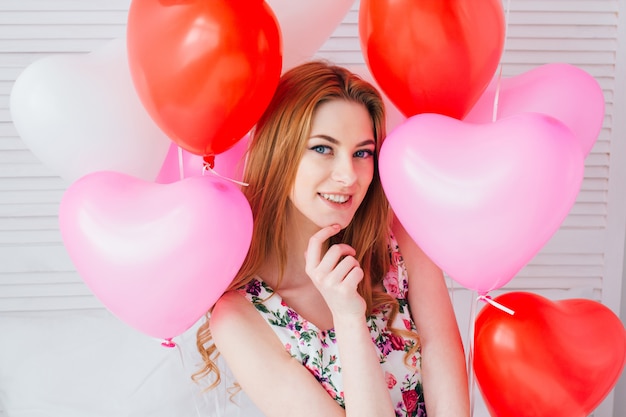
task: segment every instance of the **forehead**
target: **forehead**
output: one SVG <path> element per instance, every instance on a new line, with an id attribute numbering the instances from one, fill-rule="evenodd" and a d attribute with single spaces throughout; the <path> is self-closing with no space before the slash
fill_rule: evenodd
<path id="1" fill-rule="evenodd" d="M 372 119 L 367 109 L 363 104 L 342 99 L 334 99 L 322 103 L 318 106 L 313 114 L 311 132 L 310 136 L 323 135 L 332 137 L 338 140 L 347 139 L 357 139 L 361 140 L 370 139 L 374 139 Z"/>

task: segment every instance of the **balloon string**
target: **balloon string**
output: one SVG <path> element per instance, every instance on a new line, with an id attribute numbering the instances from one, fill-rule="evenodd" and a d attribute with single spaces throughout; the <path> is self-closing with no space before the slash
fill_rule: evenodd
<path id="1" fill-rule="evenodd" d="M 449 276 L 447 276 L 450 289 L 449 292 L 450 297 L 452 305 L 455 305 L 455 281 Z"/>
<path id="2" fill-rule="evenodd" d="M 208 171 L 217 176 L 223 179 L 227 180 L 244 187 L 250 185 L 247 183 L 243 182 L 230 178 L 223 176 L 216 171 L 207 164 L 206 163 L 203 167 L 203 176 Z"/>
<path id="3" fill-rule="evenodd" d="M 179 175 L 179 179 L 182 180 L 184 179 L 184 167 L 183 150 L 179 145 L 178 148 L 178 157 Z"/>
<path id="4" fill-rule="evenodd" d="M 480 295 L 477 299 L 486 302 L 498 309 L 511 315 L 515 315 L 515 311 L 497 302 L 487 295 Z"/>
<path id="5" fill-rule="evenodd" d="M 468 383 L 470 399 L 470 417 L 474 416 L 475 403 L 476 399 L 475 394 L 475 382 L 473 365 L 475 328 L 475 321 L 478 298 L 473 298 L 470 310 L 467 344 L 468 344 L 467 357 L 467 363 Z"/>
<path id="6" fill-rule="evenodd" d="M 499 69 L 496 90 L 494 97 L 494 101 L 492 118 L 492 122 L 495 122 L 497 119 L 497 115 L 498 111 L 500 90 L 501 89 L 502 71 L 503 66 L 502 63 L 502 58 L 500 59 Z M 503 55 L 506 50 L 506 46 L 508 35 L 508 31 L 510 11 L 510 0 L 507 0 L 505 14 L 505 37 L 503 45 Z"/>
<path id="7" fill-rule="evenodd" d="M 508 314 L 514 315 L 515 311 L 493 300 L 491 296 L 485 294 L 481 294 L 474 298 L 471 305 L 469 321 L 467 343 L 468 347 L 467 352 L 467 361 L 468 383 L 470 398 L 470 417 L 474 415 L 476 400 L 476 382 L 473 364 L 474 359 L 475 337 L 475 326 L 478 301 L 483 301 Z"/>
<path id="8" fill-rule="evenodd" d="M 492 122 L 495 122 L 497 119 L 498 108 L 499 102 L 499 97 L 501 85 L 502 73 L 502 66 L 500 65 L 495 95 L 494 96 L 494 101 L 492 118 Z"/>
<path id="9" fill-rule="evenodd" d="M 189 391 L 194 403 L 194 407 L 196 411 L 197 417 L 201 417 L 200 409 L 199 408 L 197 398 L 194 391 L 193 390 L 191 384 L 187 384 L 189 389 Z M 183 371 L 186 371 L 186 367 L 183 353 L 181 347 L 177 344 L 175 344 L 175 348 L 176 347 L 178 351 L 181 364 Z"/>

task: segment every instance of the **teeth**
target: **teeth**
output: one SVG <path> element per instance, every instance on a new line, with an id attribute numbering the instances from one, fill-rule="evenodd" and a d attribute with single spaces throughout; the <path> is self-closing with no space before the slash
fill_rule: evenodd
<path id="1" fill-rule="evenodd" d="M 344 195 L 340 195 L 328 194 L 321 193 L 320 195 L 327 200 L 337 203 L 344 203 L 349 200 L 349 196 Z"/>

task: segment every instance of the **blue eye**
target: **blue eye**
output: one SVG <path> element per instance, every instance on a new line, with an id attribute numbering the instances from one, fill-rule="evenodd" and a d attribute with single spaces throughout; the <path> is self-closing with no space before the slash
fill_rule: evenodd
<path id="1" fill-rule="evenodd" d="M 374 154 L 375 153 L 371 150 L 367 149 L 363 149 L 355 152 L 354 156 L 358 158 L 368 158 L 373 156 Z"/>
<path id="2" fill-rule="evenodd" d="M 323 145 L 317 145 L 312 147 L 311 146 L 310 150 L 322 154 L 329 154 L 333 151 L 332 150 L 330 147 Z"/>

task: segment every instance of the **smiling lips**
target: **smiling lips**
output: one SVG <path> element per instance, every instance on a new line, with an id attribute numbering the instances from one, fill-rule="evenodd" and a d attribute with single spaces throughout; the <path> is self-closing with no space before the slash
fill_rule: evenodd
<path id="1" fill-rule="evenodd" d="M 337 194 L 333 194 L 319 193 L 320 196 L 326 200 L 327 200 L 331 202 L 339 204 L 343 204 L 350 200 L 351 197 L 349 195 Z"/>

